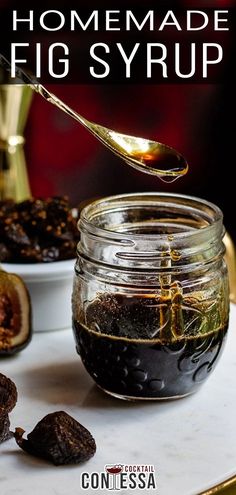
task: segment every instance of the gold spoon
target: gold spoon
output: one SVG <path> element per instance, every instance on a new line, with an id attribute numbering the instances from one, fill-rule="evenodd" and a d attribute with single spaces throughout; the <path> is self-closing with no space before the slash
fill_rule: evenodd
<path id="1" fill-rule="evenodd" d="M 174 149 L 161 143 L 151 140 L 132 136 L 120 133 L 90 121 L 79 114 L 72 109 L 56 96 L 49 91 L 40 83 L 21 69 L 16 66 L 16 77 L 25 83 L 29 85 L 46 100 L 56 106 L 69 115 L 81 124 L 100 141 L 114 153 L 119 156 L 129 165 L 145 173 L 157 176 L 163 180 L 171 182 L 186 174 L 188 170 L 188 165 L 184 157 Z M 5 57 L 0 54 L 0 65 L 8 71 L 10 71 L 11 65 Z"/>

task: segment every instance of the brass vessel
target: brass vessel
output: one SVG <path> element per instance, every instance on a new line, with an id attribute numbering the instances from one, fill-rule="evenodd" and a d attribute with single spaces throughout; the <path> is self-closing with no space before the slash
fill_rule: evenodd
<path id="1" fill-rule="evenodd" d="M 33 92 L 30 86 L 21 84 L 0 84 L 0 200 L 11 198 L 18 202 L 28 198 L 32 195 L 31 194 L 26 165 L 24 149 L 24 144 L 25 140 L 23 134 L 24 129 L 26 122 Z"/>
<path id="2" fill-rule="evenodd" d="M 235 246 L 229 234 L 227 232 L 224 237 L 224 242 L 226 250 L 225 256 L 225 260 L 228 268 L 229 278 L 229 279 L 230 301 L 235 304 L 236 304 L 236 253 Z"/>

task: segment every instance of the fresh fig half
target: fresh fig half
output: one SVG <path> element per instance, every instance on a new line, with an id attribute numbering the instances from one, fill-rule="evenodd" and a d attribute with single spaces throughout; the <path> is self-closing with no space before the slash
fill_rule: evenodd
<path id="1" fill-rule="evenodd" d="M 13 354 L 23 349 L 30 341 L 32 332 L 31 317 L 31 306 L 29 293 L 22 279 L 18 275 L 8 273 L 0 269 L 0 355 L 8 355 Z"/>

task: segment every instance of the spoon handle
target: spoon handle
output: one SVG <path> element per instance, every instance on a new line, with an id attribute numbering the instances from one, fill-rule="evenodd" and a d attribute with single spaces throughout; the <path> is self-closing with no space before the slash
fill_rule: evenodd
<path id="1" fill-rule="evenodd" d="M 30 85 L 32 89 L 41 95 L 47 101 L 56 106 L 85 127 L 88 131 L 108 148 L 108 149 L 121 158 L 129 165 L 148 174 L 154 175 L 160 177 L 163 181 L 166 176 L 170 182 L 187 173 L 188 165 L 184 157 L 170 147 L 156 141 L 128 135 L 118 132 L 88 120 L 76 112 L 38 82 L 36 78 L 31 76 L 20 68 L 16 67 L 16 76 L 25 83 Z M 0 54 L 0 64 L 9 72 L 11 68 L 11 64 Z"/>
<path id="2" fill-rule="evenodd" d="M 59 98 L 52 93 L 41 84 L 38 83 L 33 85 L 33 89 L 38 93 L 47 101 L 57 107 L 61 110 L 63 111 L 71 117 L 78 121 L 91 132 L 91 123 L 86 119 L 76 112 L 70 107 L 67 105 Z"/>
<path id="3" fill-rule="evenodd" d="M 25 84 L 29 85 L 33 90 L 39 94 L 48 102 L 59 108 L 61 110 L 84 126 L 87 130 L 106 146 L 112 151 L 116 154 L 122 157 L 122 155 L 119 150 L 115 150 L 109 142 L 108 137 L 109 129 L 89 121 L 76 112 L 59 98 L 48 90 L 45 86 L 39 83 L 35 76 L 32 76 L 22 69 L 15 65 L 15 71 L 16 77 Z M 11 63 L 0 53 L 0 66 L 4 68 L 7 72 L 11 72 Z"/>
<path id="4" fill-rule="evenodd" d="M 47 101 L 56 106 L 63 111 L 73 118 L 78 121 L 89 130 L 92 132 L 91 128 L 91 124 L 89 121 L 73 110 L 61 100 L 56 96 L 48 90 L 43 85 L 39 83 L 35 77 L 30 75 L 22 69 L 15 65 L 15 70 L 16 78 L 18 78 L 25 84 L 29 85 L 33 90 L 41 95 Z M 9 61 L 0 53 L 0 64 L 7 72 L 11 72 L 11 65 Z"/>

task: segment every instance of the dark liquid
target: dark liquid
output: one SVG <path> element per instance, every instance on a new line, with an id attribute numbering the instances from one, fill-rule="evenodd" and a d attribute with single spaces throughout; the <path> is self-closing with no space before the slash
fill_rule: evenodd
<path id="1" fill-rule="evenodd" d="M 169 182 L 173 181 L 187 172 L 188 166 L 183 156 L 167 148 L 161 149 L 163 148 L 155 147 L 157 148 L 147 153 L 141 152 L 136 151 L 130 154 L 132 157 L 140 161 L 153 175 L 158 174 L 164 181 Z"/>
<path id="2" fill-rule="evenodd" d="M 228 325 L 203 335 L 181 336 L 170 342 L 165 339 L 148 339 L 147 335 L 152 330 L 152 324 L 154 315 L 147 305 L 143 306 L 141 300 L 127 298 L 128 303 L 124 306 L 124 297 L 106 297 L 102 300 L 96 300 L 87 307 L 87 323 L 91 323 L 93 330 L 89 330 L 86 326 L 74 321 L 73 327 L 78 351 L 87 370 L 100 387 L 114 394 L 129 397 L 152 398 L 162 398 L 184 396 L 197 390 L 202 383 L 211 373 L 222 351 Z M 126 337 L 127 332 L 135 337 L 130 339 Z M 95 330 L 96 325 L 103 334 Z M 135 333 L 138 329 L 139 339 Z"/>
<path id="3" fill-rule="evenodd" d="M 132 157 L 139 159 L 142 163 L 148 167 L 159 170 L 163 171 L 163 173 L 168 172 L 173 172 L 174 174 L 183 173 L 186 169 L 186 163 L 184 158 L 176 153 L 168 152 L 167 150 L 164 152 L 158 149 L 148 153 L 136 152 L 132 153 Z"/>

